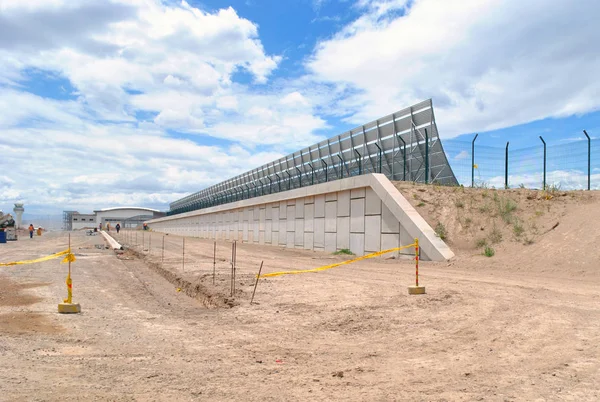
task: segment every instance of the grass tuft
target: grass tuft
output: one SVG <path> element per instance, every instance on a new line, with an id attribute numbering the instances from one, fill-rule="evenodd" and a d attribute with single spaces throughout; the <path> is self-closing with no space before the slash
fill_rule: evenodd
<path id="1" fill-rule="evenodd" d="M 524 232 L 525 230 L 521 222 L 517 219 L 515 219 L 513 225 L 513 231 L 516 237 L 520 237 Z"/>
<path id="2" fill-rule="evenodd" d="M 447 238 L 447 232 L 445 226 L 440 222 L 439 221 L 434 230 L 437 236 L 441 238 L 439 239 L 446 240 Z"/>
<path id="3" fill-rule="evenodd" d="M 493 229 L 492 230 L 489 235 L 489 237 L 490 241 L 494 244 L 500 243 L 502 240 L 502 234 L 498 228 L 494 225 Z"/>
<path id="4" fill-rule="evenodd" d="M 344 249 L 346 248 L 342 249 L 341 249 L 333 253 L 335 255 L 355 255 L 348 249 Z"/>
<path id="5" fill-rule="evenodd" d="M 492 247 L 488 246 L 486 246 L 483 254 L 487 257 L 491 257 L 495 255 L 495 251 Z"/>

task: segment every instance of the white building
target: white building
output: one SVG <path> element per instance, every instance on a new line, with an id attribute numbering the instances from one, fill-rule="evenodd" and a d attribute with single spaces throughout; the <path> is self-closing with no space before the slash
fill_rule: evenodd
<path id="1" fill-rule="evenodd" d="M 67 211 L 63 214 L 66 218 L 64 230 L 77 230 L 102 226 L 104 229 L 108 222 L 113 229 L 118 222 L 122 228 L 134 228 L 142 225 L 144 221 L 164 216 L 165 214 L 157 210 L 148 208 L 136 207 L 118 207 L 114 208 L 108 208 L 97 210 L 92 214 L 84 214 L 74 211 Z"/>

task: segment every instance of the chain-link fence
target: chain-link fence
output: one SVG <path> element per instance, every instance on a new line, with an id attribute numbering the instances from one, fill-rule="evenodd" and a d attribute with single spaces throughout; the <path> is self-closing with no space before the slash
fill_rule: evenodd
<path id="1" fill-rule="evenodd" d="M 503 147 L 478 145 L 475 136 L 473 141 L 445 140 L 443 144 L 450 164 L 459 183 L 466 186 L 505 188 L 523 187 L 537 189 L 552 187 L 566 190 L 583 189 L 600 189 L 600 165 L 596 156 L 600 154 L 600 140 L 586 139 L 555 144 L 548 144 L 540 137 L 539 145 L 522 148 L 511 148 L 510 143 Z"/>

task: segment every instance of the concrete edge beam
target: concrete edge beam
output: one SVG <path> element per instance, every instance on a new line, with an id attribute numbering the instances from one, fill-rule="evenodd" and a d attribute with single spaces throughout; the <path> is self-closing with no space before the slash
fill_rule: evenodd
<path id="1" fill-rule="evenodd" d="M 122 250 L 123 248 L 114 238 L 104 231 L 101 231 L 101 233 L 105 239 L 108 243 L 110 247 L 114 250 Z"/>

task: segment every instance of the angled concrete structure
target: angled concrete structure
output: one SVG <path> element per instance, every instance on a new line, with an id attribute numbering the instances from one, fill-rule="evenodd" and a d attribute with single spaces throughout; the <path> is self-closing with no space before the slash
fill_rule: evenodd
<path id="1" fill-rule="evenodd" d="M 256 197 L 147 221 L 152 231 L 209 239 L 236 240 L 251 243 L 315 250 L 332 251 L 348 248 L 355 254 L 360 255 L 410 244 L 418 237 L 421 248 L 421 258 L 425 260 L 443 261 L 451 258 L 455 255 L 388 179 L 385 175 L 372 173 Z M 411 248 L 400 252 L 409 255 L 415 251 Z"/>

